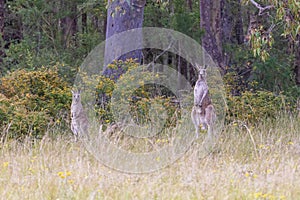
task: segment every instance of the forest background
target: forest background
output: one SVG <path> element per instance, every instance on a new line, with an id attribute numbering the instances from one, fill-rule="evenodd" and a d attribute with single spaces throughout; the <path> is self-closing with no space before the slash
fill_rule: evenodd
<path id="1" fill-rule="evenodd" d="M 300 199 L 300 192 L 300 134 L 300 101 L 300 3 L 296 0 L 168 0 L 119 0 L 111 1 L 85 0 L 0 0 L 0 199 L 223 199 Z M 214 60 L 222 75 L 226 93 L 227 106 L 224 126 L 214 148 L 202 154 L 204 132 L 177 161 L 162 169 L 150 174 L 125 174 L 105 166 L 89 153 L 82 143 L 74 141 L 70 128 L 70 107 L 72 98 L 71 91 L 81 64 L 90 51 L 109 36 L 119 32 L 140 27 L 158 27 L 172 29 L 187 35 L 201 44 Z M 137 89 L 130 101 L 130 113 L 140 125 L 147 123 L 150 105 L 153 99 L 165 108 L 167 112 L 166 132 L 144 139 L 136 139 L 122 134 L 117 131 L 108 136 L 111 142 L 127 152 L 151 152 L 172 145 L 172 133 L 180 122 L 179 102 L 171 92 L 163 88 L 150 86 Z M 103 127 L 109 127 L 114 121 L 109 102 L 118 77 L 130 83 L 131 77 L 127 76 L 128 80 L 116 73 L 138 68 L 140 64 L 132 59 L 124 59 L 110 63 L 110 69 L 105 76 L 92 76 L 93 80 L 97 80 L 95 110 Z M 197 78 L 195 67 L 179 56 L 163 50 L 153 49 L 142 49 L 143 58 L 139 57 L 139 51 L 132 57 L 146 63 L 153 61 L 170 66 L 189 80 L 193 86 Z M 194 134 L 193 125 L 191 130 L 185 130 L 185 134 Z M 108 155 L 110 162 L 116 158 Z M 87 78 L 85 74 L 80 74 L 83 79 Z M 158 157 L 157 162 L 165 161 Z"/>
<path id="2" fill-rule="evenodd" d="M 268 0 L 260 1 L 241 1 L 221 0 L 212 2 L 208 1 L 177 0 L 171 1 L 113 1 L 109 11 L 107 1 L 87 1 L 73 0 L 45 1 L 41 0 L 27 1 L 18 0 L 14 1 L 0 0 L 0 33 L 1 37 L 0 56 L 1 91 L 0 124 L 3 130 L 11 130 L 13 137 L 21 137 L 25 135 L 42 136 L 49 127 L 68 127 L 69 119 L 69 110 L 71 98 L 70 91 L 79 68 L 84 59 L 93 48 L 108 37 L 118 32 L 140 27 L 160 27 L 172 29 L 184 33 L 200 43 L 211 56 L 217 64 L 223 77 L 226 88 L 228 105 L 227 123 L 237 120 L 254 123 L 267 117 L 272 118 L 280 112 L 289 112 L 294 113 L 297 109 L 297 99 L 300 95 L 300 54 L 299 39 L 300 25 L 299 2 L 291 0 L 287 1 Z M 157 62 L 167 63 L 178 71 L 194 84 L 197 78 L 195 68 L 180 57 L 169 53 Z M 113 89 L 114 80 L 104 79 L 105 84 L 98 85 L 98 92 L 110 94 Z M 109 108 L 103 106 L 98 109 L 102 122 L 110 123 L 113 119 L 108 112 Z M 159 55 L 163 50 L 144 50 L 144 62 Z M 139 5 L 144 13 L 138 15 L 127 5 Z M 113 65 L 125 68 L 131 65 L 130 61 Z M 113 17 L 116 21 L 115 29 L 110 24 Z M 131 23 L 123 23 L 124 18 Z M 119 17 L 118 12 L 123 12 Z"/>

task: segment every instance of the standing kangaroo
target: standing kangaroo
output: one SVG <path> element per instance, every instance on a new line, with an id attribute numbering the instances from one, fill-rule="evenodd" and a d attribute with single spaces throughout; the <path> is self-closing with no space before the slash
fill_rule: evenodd
<path id="1" fill-rule="evenodd" d="M 202 125 L 201 129 L 204 130 L 208 129 L 208 133 L 210 137 L 213 133 L 213 124 L 216 118 L 215 110 L 213 105 L 209 96 L 209 91 L 208 86 L 206 80 L 206 65 L 205 68 L 200 68 L 197 82 L 196 82 L 194 90 L 194 105 L 192 109 L 191 115 L 192 121 L 195 127 L 196 131 L 196 137 L 198 137 L 199 133 L 199 129 L 200 125 Z"/>
<path id="2" fill-rule="evenodd" d="M 77 141 L 78 138 L 84 134 L 88 134 L 88 130 L 89 124 L 87 116 L 84 110 L 81 102 L 80 91 L 81 90 L 75 91 L 72 90 L 72 95 L 71 114 L 71 129 L 75 137 L 75 141 Z"/>
<path id="3" fill-rule="evenodd" d="M 208 86 L 206 80 L 206 75 L 207 77 L 206 70 L 206 65 L 205 68 L 200 68 L 198 76 L 198 79 L 195 85 L 194 92 L 194 106 L 197 106 L 205 108 L 206 107 L 211 104 L 211 100 L 209 97 L 209 91 Z"/>

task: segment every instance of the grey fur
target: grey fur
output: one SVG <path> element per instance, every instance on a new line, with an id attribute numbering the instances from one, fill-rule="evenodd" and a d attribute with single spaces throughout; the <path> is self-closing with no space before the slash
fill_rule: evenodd
<path id="1" fill-rule="evenodd" d="M 85 134 L 88 134 L 88 130 L 89 126 L 88 118 L 85 112 L 81 102 L 80 90 L 76 91 L 73 91 L 72 89 L 72 95 L 71 114 L 71 129 L 75 137 L 76 142 L 77 140 L 77 139 Z"/>
<path id="2" fill-rule="evenodd" d="M 202 130 L 208 130 L 209 137 L 210 136 L 212 136 L 213 132 L 213 125 L 216 119 L 216 116 L 214 107 L 209 96 L 209 89 L 206 80 L 206 68 L 207 66 L 203 67 L 205 68 L 199 67 L 199 72 L 198 79 L 195 85 L 194 92 L 194 105 L 192 109 L 191 115 L 192 121 L 195 127 L 196 131 L 196 137 L 198 137 L 199 133 L 199 131 L 200 125 Z"/>

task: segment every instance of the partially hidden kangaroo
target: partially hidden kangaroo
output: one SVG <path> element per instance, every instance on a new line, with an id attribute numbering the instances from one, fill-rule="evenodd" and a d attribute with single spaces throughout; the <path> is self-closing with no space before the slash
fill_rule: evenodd
<path id="1" fill-rule="evenodd" d="M 79 137 L 83 136 L 83 134 L 89 135 L 88 134 L 88 129 L 89 125 L 88 118 L 83 108 L 81 101 L 80 90 L 74 91 L 72 89 L 72 95 L 71 114 L 71 129 L 75 137 L 75 141 L 77 141 Z"/>
<path id="2" fill-rule="evenodd" d="M 209 89 L 206 80 L 206 65 L 204 68 L 200 67 L 199 72 L 198 79 L 195 85 L 194 92 L 194 105 L 192 109 L 191 115 L 192 121 L 195 127 L 196 131 L 196 137 L 200 136 L 199 135 L 199 131 L 200 125 L 202 130 L 208 130 L 208 133 L 210 137 L 213 133 L 213 126 L 215 119 L 216 121 L 216 116 L 214 107 L 212 104 L 209 94 Z"/>

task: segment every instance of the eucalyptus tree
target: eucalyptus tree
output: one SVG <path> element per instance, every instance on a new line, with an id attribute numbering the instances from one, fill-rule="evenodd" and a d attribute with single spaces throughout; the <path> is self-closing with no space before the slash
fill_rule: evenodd
<path id="1" fill-rule="evenodd" d="M 213 1 L 209 0 L 200 0 L 200 27 L 205 30 L 204 36 L 200 39 L 202 39 L 202 45 L 205 50 L 211 55 L 215 62 L 219 65 L 220 69 L 224 72 L 225 68 L 225 66 L 222 45 L 222 25 L 221 10 L 221 6 L 222 0 L 217 0 Z"/>
<path id="2" fill-rule="evenodd" d="M 0 0 L 0 64 L 3 61 L 2 58 L 4 54 L 3 45 L 4 47 L 3 41 L 2 43 L 4 36 L 4 22 L 5 24 L 4 18 L 5 4 L 5 0 Z"/>
<path id="3" fill-rule="evenodd" d="M 249 34 L 251 45 L 253 52 L 254 56 L 260 57 L 264 61 L 269 58 L 269 51 L 275 41 L 272 36 L 275 31 L 282 30 L 281 36 L 287 39 L 289 51 L 287 53 L 294 55 L 294 64 L 295 80 L 298 86 L 300 86 L 300 20 L 300 1 L 290 0 L 279 1 L 277 0 L 264 0 L 260 1 L 252 0 L 243 0 L 244 5 L 249 5 L 254 6 L 257 10 L 256 15 L 260 17 L 267 18 L 269 22 L 268 27 L 260 23 L 259 26 L 251 27 L 249 29 Z"/>
<path id="4" fill-rule="evenodd" d="M 114 60 L 125 60 L 129 58 L 135 59 L 139 62 L 141 62 L 142 56 L 142 50 L 136 50 L 127 53 L 118 57 L 120 53 L 126 44 L 122 44 L 116 39 L 111 38 L 114 35 L 122 32 L 132 30 L 130 29 L 142 28 L 143 24 L 144 14 L 144 8 L 147 0 L 108 0 L 107 18 L 106 35 L 106 39 L 110 39 L 109 42 L 106 42 L 105 51 L 105 65 L 107 65 Z M 113 74 L 118 73 L 115 77 L 117 77 L 122 73 L 122 69 L 116 71 L 112 69 L 107 68 L 104 73 L 104 75 L 109 76 Z M 142 30 L 139 36 L 136 40 L 136 42 L 142 42 Z"/>

